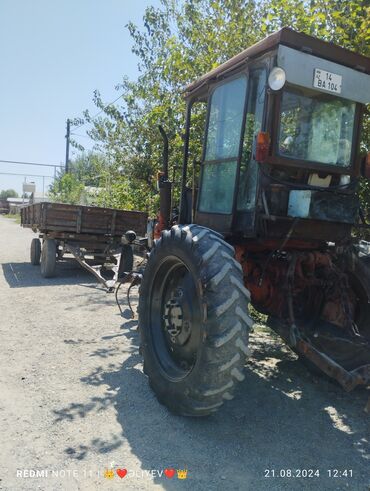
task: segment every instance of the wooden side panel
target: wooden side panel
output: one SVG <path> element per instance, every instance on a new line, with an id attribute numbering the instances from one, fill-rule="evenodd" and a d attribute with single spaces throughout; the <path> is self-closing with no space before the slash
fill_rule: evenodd
<path id="1" fill-rule="evenodd" d="M 146 231 L 147 220 L 148 216 L 147 213 L 134 211 L 118 210 L 107 208 L 82 206 L 53 203 L 39 203 L 25 207 L 22 211 L 22 217 L 21 222 L 22 226 L 38 228 L 41 231 L 61 231 L 79 234 L 111 235 L 116 236 L 121 236 L 128 230 L 134 230 L 138 235 L 143 236 Z"/>

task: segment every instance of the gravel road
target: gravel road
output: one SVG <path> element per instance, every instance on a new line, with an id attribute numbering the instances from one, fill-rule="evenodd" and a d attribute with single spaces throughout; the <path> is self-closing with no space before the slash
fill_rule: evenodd
<path id="1" fill-rule="evenodd" d="M 370 451 L 369 416 L 363 411 L 370 393 L 364 388 L 349 395 L 327 380 L 310 375 L 288 349 L 262 326 L 255 329 L 251 341 L 253 355 L 247 367 L 246 377 L 236 398 L 209 419 L 187 419 L 173 416 L 159 404 L 149 389 L 138 350 L 137 322 L 120 316 L 113 296 L 97 286 L 94 279 L 73 262 L 64 262 L 58 265 L 58 277 L 51 279 L 41 279 L 39 268 L 29 264 L 29 247 L 33 234 L 7 218 L 0 216 L 0 432 L 0 489 L 9 490 L 142 490 L 156 489 L 171 490 L 369 490 Z M 187 479 L 167 478 L 162 471 L 172 469 L 188 469 Z M 103 477 L 108 469 L 129 471 L 124 477 Z M 330 469 L 347 470 L 347 477 L 328 477 Z M 320 477 L 302 478 L 297 476 L 310 469 L 320 472 Z"/>

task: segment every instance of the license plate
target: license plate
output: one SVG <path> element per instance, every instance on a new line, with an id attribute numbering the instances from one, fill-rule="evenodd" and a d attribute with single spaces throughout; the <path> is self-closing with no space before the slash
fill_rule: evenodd
<path id="1" fill-rule="evenodd" d="M 314 74 L 313 87 L 328 91 L 334 93 L 341 94 L 342 76 L 337 74 L 336 74 L 320 69 L 314 68 Z"/>

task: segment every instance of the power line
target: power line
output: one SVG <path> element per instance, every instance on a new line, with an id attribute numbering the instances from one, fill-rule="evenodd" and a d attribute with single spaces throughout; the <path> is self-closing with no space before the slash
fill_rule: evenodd
<path id="1" fill-rule="evenodd" d="M 91 139 L 91 137 L 87 135 L 83 135 L 74 133 L 72 131 L 71 135 L 74 136 L 80 137 L 87 138 Z"/>
<path id="2" fill-rule="evenodd" d="M 39 175 L 26 173 L 20 174 L 21 173 L 16 173 L 0 172 L 0 175 L 10 175 L 14 176 L 31 177 L 38 177 L 54 179 L 55 178 L 54 176 L 46 175 Z"/>
<path id="3" fill-rule="evenodd" d="M 17 164 L 28 165 L 43 166 L 59 168 L 64 166 L 61 164 L 47 164 L 31 162 L 16 161 L 6 160 L 0 160 L 0 163 L 8 163 Z"/>
<path id="4" fill-rule="evenodd" d="M 119 100 L 123 95 L 124 94 L 120 94 L 115 100 L 104 106 L 104 108 L 102 109 L 91 118 L 93 120 L 98 116 L 107 108 Z M 87 122 L 85 122 L 73 128 L 75 130 L 87 124 Z"/>

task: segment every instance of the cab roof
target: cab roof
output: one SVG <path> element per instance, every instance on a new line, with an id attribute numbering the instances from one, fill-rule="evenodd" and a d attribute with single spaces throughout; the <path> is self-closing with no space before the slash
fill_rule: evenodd
<path id="1" fill-rule="evenodd" d="M 191 98 L 198 95 L 199 92 L 204 92 L 205 85 L 222 77 L 227 73 L 233 71 L 242 66 L 250 60 L 276 48 L 280 44 L 329 60 L 354 69 L 364 73 L 370 74 L 370 58 L 333 44 L 294 30 L 290 28 L 284 27 L 248 48 L 202 76 L 185 88 L 184 93 L 185 98 Z"/>

